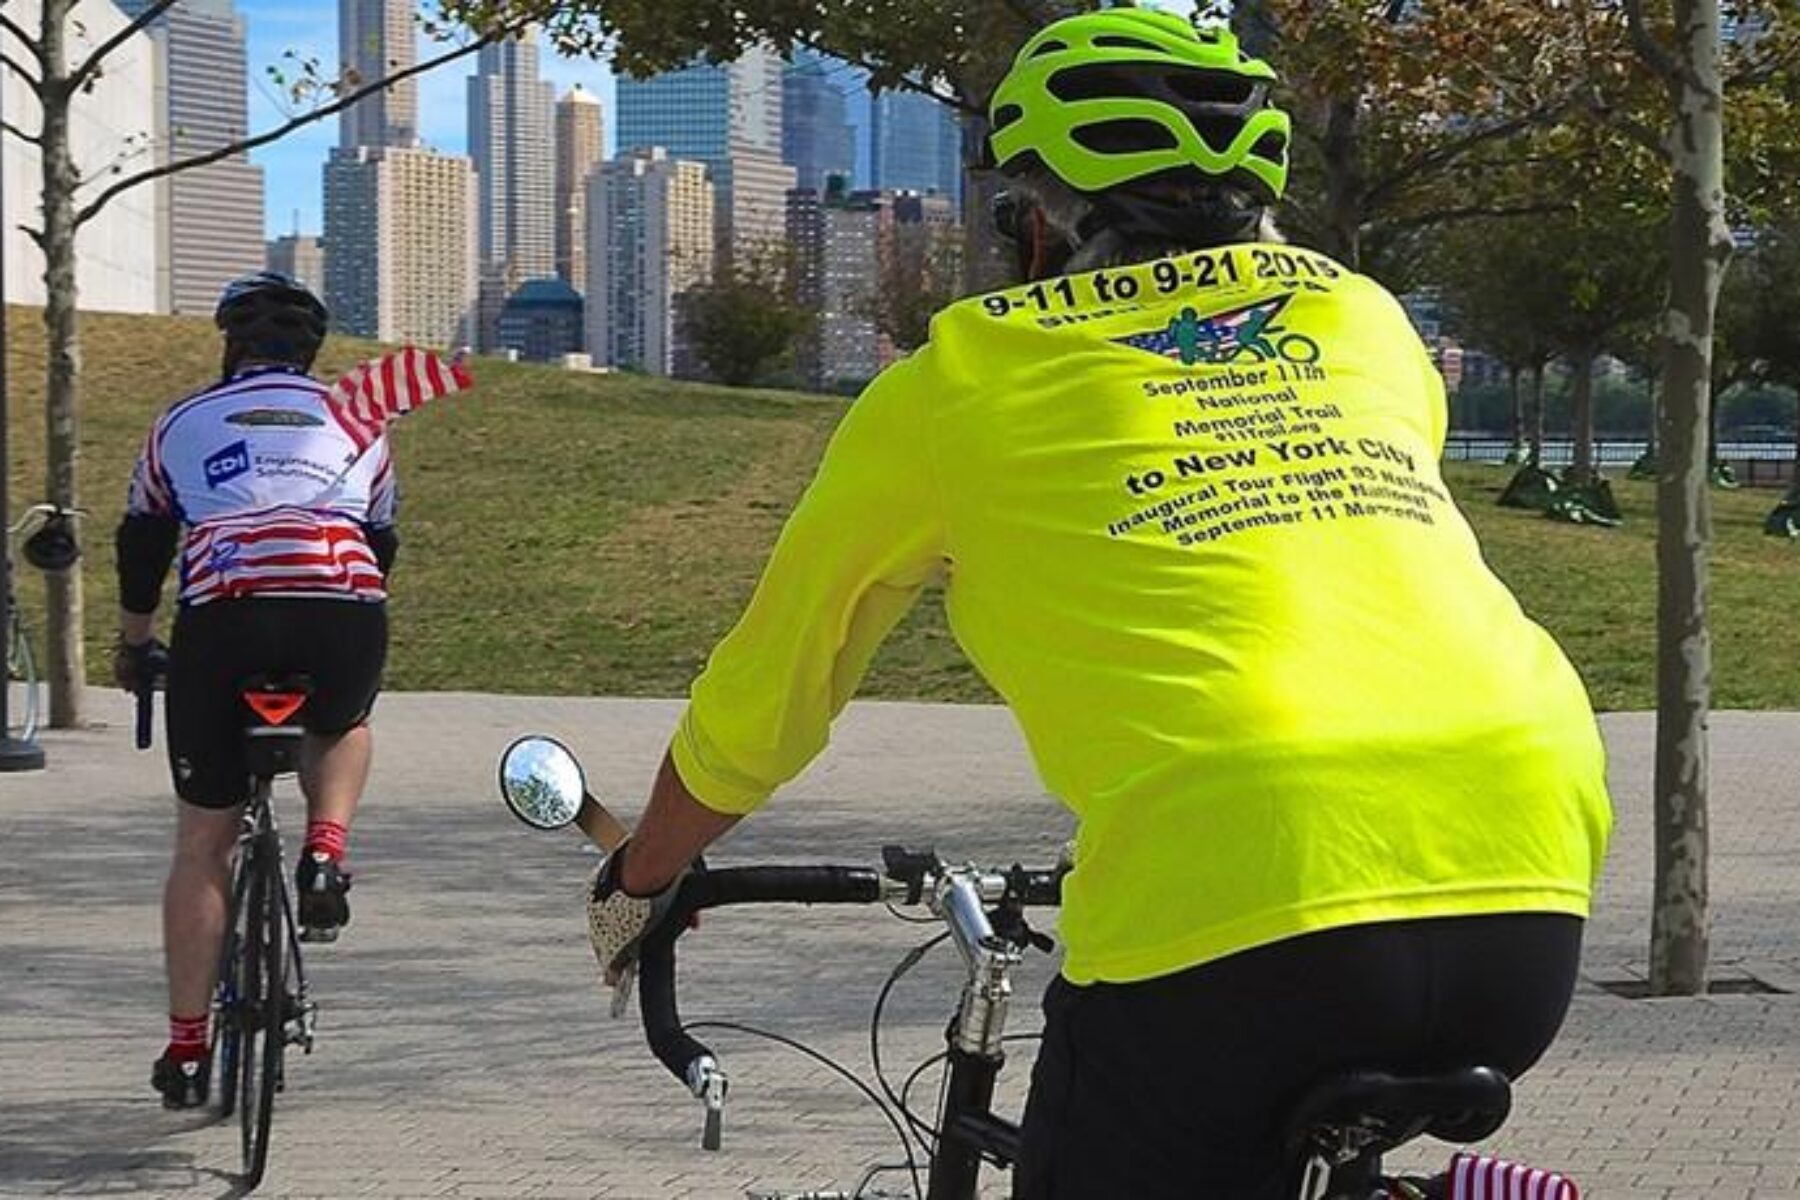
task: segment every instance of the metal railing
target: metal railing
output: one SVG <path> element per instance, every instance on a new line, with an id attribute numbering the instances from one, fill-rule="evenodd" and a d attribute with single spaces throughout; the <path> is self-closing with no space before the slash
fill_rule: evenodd
<path id="1" fill-rule="evenodd" d="M 1790 439 L 1775 441 L 1726 441 L 1719 445 L 1719 458 L 1732 468 L 1741 487 L 1785 488 L 1793 484 L 1795 471 L 1795 445 Z M 1510 440 L 1501 436 L 1454 434 L 1446 440 L 1445 461 L 1503 464 L 1512 448 Z M 1649 444 L 1642 438 L 1598 438 L 1594 444 L 1595 462 L 1603 468 L 1622 471 L 1637 462 Z M 1553 468 L 1568 466 L 1573 460 L 1573 442 L 1567 438 L 1544 442 L 1543 464 Z"/>

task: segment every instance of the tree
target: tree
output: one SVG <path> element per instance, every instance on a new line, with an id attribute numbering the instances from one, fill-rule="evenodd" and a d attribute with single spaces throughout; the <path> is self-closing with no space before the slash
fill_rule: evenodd
<path id="1" fill-rule="evenodd" d="M 872 298 L 876 326 L 900 352 L 911 352 L 926 343 L 932 317 L 962 295 L 964 246 L 952 227 L 927 221 L 895 223 L 893 245 L 882 266 L 879 283 Z"/>
<path id="2" fill-rule="evenodd" d="M 301 64 L 289 92 L 307 108 L 271 129 L 207 151 L 128 173 L 123 158 L 96 179 L 85 178 L 72 157 L 71 118 L 77 98 L 90 94 L 112 58 L 178 1 L 158 0 L 82 54 L 77 43 L 91 42 L 75 12 L 81 0 L 42 0 L 37 30 L 28 30 L 0 9 L 0 28 L 12 45 L 0 49 L 4 67 L 27 84 L 41 109 L 41 127 L 35 132 L 9 121 L 3 133 L 36 147 L 41 161 L 41 226 L 27 230 L 45 258 L 47 368 L 46 391 L 46 500 L 60 507 L 79 508 L 79 334 L 75 264 L 77 234 L 121 194 L 154 180 L 245 153 L 337 113 L 379 90 L 475 52 L 483 45 L 517 31 L 517 24 L 483 26 L 490 31 L 456 45 L 437 57 L 371 82 L 349 73 L 328 79 L 314 63 Z M 77 569 L 47 573 L 46 668 L 51 726 L 64 729 L 81 723 L 85 669 L 82 579 Z M 90 198 L 83 198 L 82 189 L 103 179 L 109 182 Z M 449 37 L 448 27 L 432 24 L 430 32 Z"/>
<path id="3" fill-rule="evenodd" d="M 1635 43 L 1644 62 L 1666 88 L 1666 149 L 1673 167 L 1669 302 L 1666 321 L 1663 401 L 1658 427 L 1661 458 L 1659 481 L 1658 725 L 1655 774 L 1655 877 L 1650 958 L 1650 989 L 1657 995 L 1703 995 L 1708 984 L 1708 718 L 1710 710 L 1711 642 L 1707 616 L 1711 527 L 1709 428 L 1714 319 L 1722 278 L 1734 247 L 1724 202 L 1724 88 L 1719 0 L 1672 0 L 1673 28 L 1665 33 L 1651 28 L 1642 0 L 1624 0 Z"/>
<path id="4" fill-rule="evenodd" d="M 1428 272 L 1454 319 L 1461 340 L 1491 354 L 1508 367 L 1512 409 L 1512 434 L 1515 447 L 1529 441 L 1526 465 L 1536 469 L 1541 463 L 1544 428 L 1544 369 L 1555 352 L 1542 315 L 1554 300 L 1545 294 L 1553 259 L 1560 256 L 1560 247 L 1544 236 L 1535 218 L 1474 219 L 1442 231 L 1435 241 Z M 1525 374 L 1533 379 L 1529 420 L 1522 404 L 1520 381 Z"/>
<path id="5" fill-rule="evenodd" d="M 1342 4 L 1303 0 L 1253 0 L 1239 4 L 1236 22 L 1246 40 L 1274 62 L 1283 79 L 1283 101 L 1295 117 L 1294 174 L 1283 218 L 1304 241 L 1401 289 L 1409 284 L 1421 233 L 1471 219 L 1546 211 L 1561 202 L 1516 185 L 1533 181 L 1518 169 L 1521 144 L 1572 119 L 1585 103 L 1593 61 L 1608 44 L 1565 10 L 1507 0 L 1472 0 L 1467 4 L 1412 6 L 1387 0 Z"/>
<path id="6" fill-rule="evenodd" d="M 750 386 L 785 360 L 791 360 L 796 344 L 813 326 L 817 315 L 796 296 L 795 273 L 776 246 L 739 252 L 720 262 L 712 279 L 688 290 L 678 300 L 678 317 L 689 347 L 714 378 L 729 386 Z"/>
<path id="7" fill-rule="evenodd" d="M 1781 224 L 1759 230 L 1752 248 L 1732 268 L 1720 295 L 1714 369 L 1715 395 L 1721 395 L 1719 362 L 1729 364 L 1733 379 L 1800 389 L 1800 338 L 1795 337 L 1795 323 L 1800 313 L 1800 217 L 1791 217 Z M 1796 421 L 1796 480 L 1778 508 L 1779 519 L 1771 521 L 1768 531 L 1788 537 L 1788 513 L 1800 505 L 1800 420 Z"/>

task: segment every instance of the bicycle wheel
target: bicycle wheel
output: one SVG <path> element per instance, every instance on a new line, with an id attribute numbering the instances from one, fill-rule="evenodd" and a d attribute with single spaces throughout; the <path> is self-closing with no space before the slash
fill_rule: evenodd
<path id="1" fill-rule="evenodd" d="M 219 956 L 218 979 L 214 991 L 211 1059 L 215 1075 L 217 1114 L 221 1120 L 228 1119 L 235 1111 L 241 1071 L 245 1017 L 246 1013 L 244 948 L 246 944 L 245 925 L 249 910 L 246 900 L 250 873 L 247 869 L 247 852 L 240 856 L 234 867 L 227 922 Z"/>
<path id="2" fill-rule="evenodd" d="M 9 607 L 8 617 L 7 666 L 8 687 L 13 680 L 22 683 L 22 697 L 16 718 L 11 724 L 9 733 L 21 741 L 32 741 L 38 729 L 38 687 L 29 635 L 15 603 Z"/>
<path id="3" fill-rule="evenodd" d="M 252 844 L 244 958 L 246 984 L 239 1094 L 245 1189 L 253 1189 L 260 1183 L 267 1163 L 274 1096 L 280 1086 L 284 1047 L 284 971 L 287 941 L 280 887 L 280 861 L 275 834 L 265 830 Z"/>

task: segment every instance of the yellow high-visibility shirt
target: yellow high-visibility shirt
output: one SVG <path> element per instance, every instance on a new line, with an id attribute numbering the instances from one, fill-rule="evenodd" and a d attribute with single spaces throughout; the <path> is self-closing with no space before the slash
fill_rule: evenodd
<path id="1" fill-rule="evenodd" d="M 1276 245 L 1247 245 L 1041 283 L 960 302 L 937 317 L 928 346 L 884 373 L 851 408 L 779 542 L 747 611 L 698 679 L 671 749 L 680 777 L 698 799 L 718 812 L 748 813 L 819 753 L 878 644 L 937 571 L 946 571 L 949 620 L 966 654 L 1014 711 L 1047 787 L 1080 818 L 1074 869 L 1064 888 L 1065 975 L 1075 983 L 1147 979 L 1305 932 L 1367 922 L 1526 910 L 1585 916 L 1612 822 L 1597 724 L 1577 672 L 1486 566 L 1437 469 L 1447 422 L 1442 381 L 1399 305 L 1380 285 L 1314 253 Z"/>

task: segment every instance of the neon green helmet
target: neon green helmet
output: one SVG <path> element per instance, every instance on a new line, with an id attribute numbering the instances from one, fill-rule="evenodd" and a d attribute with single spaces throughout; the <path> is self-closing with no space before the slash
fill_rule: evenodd
<path id="1" fill-rule="evenodd" d="M 1182 16 L 1143 9 L 1113 9 L 1079 15 L 1053 23 L 1027 42 L 991 98 L 991 148 L 1002 173 L 1015 174 L 1038 162 L 1075 191 L 1093 196 L 1159 177 L 1196 173 L 1243 191 L 1266 205 L 1278 200 L 1287 185 L 1290 116 L 1270 105 L 1269 92 L 1277 78 L 1269 64 L 1244 54 L 1228 28 L 1197 28 Z"/>

